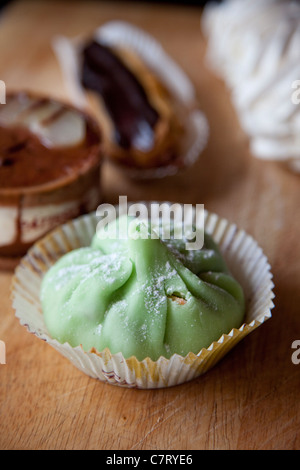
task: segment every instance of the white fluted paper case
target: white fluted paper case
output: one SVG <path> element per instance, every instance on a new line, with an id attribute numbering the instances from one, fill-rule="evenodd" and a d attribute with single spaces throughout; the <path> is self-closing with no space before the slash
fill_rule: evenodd
<path id="1" fill-rule="evenodd" d="M 97 219 L 95 213 L 82 216 L 57 228 L 33 246 L 21 261 L 15 272 L 12 285 L 12 299 L 15 313 L 21 324 L 27 327 L 28 331 L 48 343 L 74 364 L 80 370 L 92 377 L 111 384 L 144 389 L 168 387 L 176 385 L 192 380 L 210 369 L 243 338 L 271 317 L 271 310 L 274 305 L 272 300 L 274 296 L 272 277 L 268 261 L 262 250 L 253 238 L 232 224 L 214 214 L 205 211 L 205 229 L 218 244 L 232 274 L 243 287 L 247 304 L 244 322 L 239 329 L 232 329 L 228 334 L 224 334 L 207 348 L 203 348 L 198 354 L 190 353 L 185 357 L 175 354 L 169 359 L 162 357 L 155 362 L 148 358 L 139 362 L 134 356 L 126 360 L 121 353 L 113 354 L 107 349 L 100 352 L 93 350 L 86 352 L 80 347 L 72 347 L 67 343 L 62 344 L 50 337 L 45 326 L 40 299 L 40 291 L 42 279 L 46 271 L 64 254 L 74 249 L 89 245 L 96 229 Z"/>
<path id="2" fill-rule="evenodd" d="M 207 145 L 209 134 L 209 125 L 206 116 L 198 107 L 195 89 L 189 78 L 181 68 L 165 51 L 159 42 L 153 37 L 141 29 L 129 23 L 122 21 L 110 21 L 95 30 L 92 34 L 95 40 L 111 46 L 119 46 L 126 47 L 140 56 L 143 60 L 171 92 L 178 101 L 184 103 L 188 111 L 185 117 L 185 133 L 180 146 L 180 155 L 181 165 L 172 163 L 158 168 L 141 169 L 122 166 L 122 172 L 135 179 L 148 179 L 161 178 L 175 174 L 179 171 L 194 164 Z M 68 95 L 73 104 L 93 112 L 94 110 L 89 101 L 88 94 L 80 84 L 80 51 L 85 38 L 79 37 L 72 39 L 63 36 L 56 36 L 53 40 L 53 48 L 61 68 Z"/>

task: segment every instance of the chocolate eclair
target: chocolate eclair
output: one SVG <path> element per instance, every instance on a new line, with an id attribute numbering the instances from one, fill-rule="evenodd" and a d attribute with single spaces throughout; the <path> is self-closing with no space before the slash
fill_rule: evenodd
<path id="1" fill-rule="evenodd" d="M 69 105 L 49 98 L 22 92 L 7 95 L 6 104 L 0 106 L 0 257 L 8 256 L 13 257 L 22 255 L 36 240 L 57 225 L 86 212 L 94 211 L 101 201 L 100 184 L 100 170 L 102 151 L 102 140 L 98 125 L 90 116 Z"/>
<path id="2" fill-rule="evenodd" d="M 81 52 L 81 61 L 80 78 L 82 86 L 88 91 L 102 127 L 106 154 L 112 160 L 120 164 L 140 168 L 155 168 L 174 162 L 178 157 L 179 142 L 183 132 L 183 126 L 178 116 L 182 113 L 180 106 L 165 87 L 137 54 L 125 48 L 108 46 L 92 39 L 84 45 Z"/>

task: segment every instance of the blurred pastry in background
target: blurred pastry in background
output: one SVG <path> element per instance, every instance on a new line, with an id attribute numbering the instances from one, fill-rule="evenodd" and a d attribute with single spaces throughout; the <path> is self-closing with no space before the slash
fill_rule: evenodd
<path id="1" fill-rule="evenodd" d="M 179 118 L 181 112 L 176 112 L 176 104 L 168 91 L 145 65 L 137 55 L 127 49 L 115 47 L 109 47 L 93 40 L 84 45 L 82 56 L 83 60 L 80 79 L 84 88 L 95 93 L 99 108 L 98 113 L 105 138 L 107 152 L 110 158 L 123 164 L 145 168 L 160 166 L 176 160 L 179 142 L 183 132 L 183 126 Z"/>
<path id="2" fill-rule="evenodd" d="M 22 255 L 40 237 L 57 225 L 81 214 L 95 209 L 101 201 L 100 185 L 101 145 L 101 138 L 98 126 L 92 118 L 72 107 L 49 98 L 23 92 L 8 94 L 5 105 L 0 110 L 0 257 L 16 257 Z"/>
<path id="3" fill-rule="evenodd" d="M 109 161 L 115 163 L 125 171 L 140 170 L 139 175 L 163 176 L 191 164 L 196 160 L 206 144 L 208 133 L 208 125 L 204 115 L 197 108 L 197 102 L 192 84 L 182 70 L 168 56 L 154 39 L 142 31 L 122 22 L 111 22 L 97 29 L 90 37 L 74 41 L 61 37 L 55 39 L 54 48 L 62 68 L 69 96 L 75 104 L 91 111 L 99 122 L 103 135 L 105 153 Z"/>
<path id="4" fill-rule="evenodd" d="M 242 126 L 250 138 L 251 152 L 260 159 L 286 162 L 291 169 L 300 172 L 300 105 L 293 100 L 294 84 L 300 77 L 300 2 L 291 0 L 228 0 L 220 4 L 209 4 L 205 7 L 202 18 L 202 28 L 207 39 L 207 62 L 225 81 L 229 89 Z"/>

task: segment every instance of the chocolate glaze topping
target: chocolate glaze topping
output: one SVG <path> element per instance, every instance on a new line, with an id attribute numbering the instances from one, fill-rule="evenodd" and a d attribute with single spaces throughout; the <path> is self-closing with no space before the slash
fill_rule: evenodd
<path id="1" fill-rule="evenodd" d="M 128 69 L 111 49 L 94 41 L 86 45 L 83 51 L 83 63 L 81 80 L 83 86 L 87 89 L 92 90 L 99 94 L 102 98 L 108 113 L 114 124 L 115 132 L 114 138 L 118 145 L 127 150 L 131 148 L 135 148 L 143 152 L 150 151 L 154 145 L 154 129 L 159 117 L 157 113 L 150 104 L 145 91 L 141 84 L 133 73 Z"/>

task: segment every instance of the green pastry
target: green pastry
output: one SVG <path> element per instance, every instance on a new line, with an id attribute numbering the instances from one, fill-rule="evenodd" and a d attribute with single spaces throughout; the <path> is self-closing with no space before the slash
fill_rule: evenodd
<path id="1" fill-rule="evenodd" d="M 75 250 L 62 257 L 46 274 L 42 282 L 41 297 L 45 322 L 50 335 L 62 343 L 67 342 L 74 347 L 80 345 L 87 351 L 92 348 L 101 351 L 107 347 L 113 353 L 121 352 L 126 359 L 135 355 L 139 361 L 147 357 L 156 360 L 161 356 L 168 358 L 176 353 L 184 356 L 190 352 L 198 353 L 203 347 L 207 347 L 233 328 L 239 328 L 243 321 L 245 305 L 242 288 L 230 274 L 216 244 L 206 233 L 203 249 L 186 251 L 184 240 L 171 240 L 153 239 L 147 226 L 136 224 L 124 233 L 122 239 L 101 239 L 96 234 L 91 246 Z M 121 218 L 119 225 L 122 231 L 123 224 Z"/>

